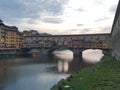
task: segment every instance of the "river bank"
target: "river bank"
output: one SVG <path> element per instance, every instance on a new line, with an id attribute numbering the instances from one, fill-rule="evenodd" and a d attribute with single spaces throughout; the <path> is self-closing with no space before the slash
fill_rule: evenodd
<path id="1" fill-rule="evenodd" d="M 101 63 L 97 64 L 97 65 L 84 68 L 81 70 L 73 74 L 67 78 L 60 81 L 50 89 L 53 90 L 120 90 L 120 61 L 115 59 L 109 55 L 106 54 L 103 58 L 102 57 Z"/>

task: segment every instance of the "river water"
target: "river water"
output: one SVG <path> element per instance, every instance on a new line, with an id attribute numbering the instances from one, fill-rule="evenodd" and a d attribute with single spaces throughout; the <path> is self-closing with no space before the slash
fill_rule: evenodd
<path id="1" fill-rule="evenodd" d="M 25 57 L 27 58 L 21 57 L 17 57 L 5 59 L 1 59 L 0 62 L 0 90 L 50 90 L 50 88 L 60 80 L 67 77 L 68 76 L 72 73 L 77 71 L 81 69 L 83 67 L 87 65 L 79 58 L 81 57 L 75 57 L 73 61 L 69 63 L 69 71 L 66 73 L 59 73 L 57 70 L 57 60 L 50 56 L 42 56 L 38 58 Z"/>
<path id="2" fill-rule="evenodd" d="M 84 60 L 81 59 L 81 56 L 77 57 L 79 56 L 74 57 L 74 59 L 70 62 L 69 63 L 69 67 L 68 72 L 58 72 L 58 68 L 57 68 L 59 64 L 58 65 L 58 60 L 57 60 L 52 56 L 40 56 L 39 58 L 25 57 L 16 57 L 4 59 L 0 59 L 0 90 L 50 90 L 51 87 L 55 84 L 62 79 L 63 79 L 69 76 L 70 74 L 75 72 L 79 70 L 84 67 L 91 65 L 90 63 L 92 63 L 92 64 L 97 62 L 101 59 L 103 55 L 101 50 L 88 50 L 84 52 L 83 51 L 83 56 L 82 56 Z M 87 64 L 88 62 L 90 64 Z M 86 61 L 87 63 L 85 63 Z"/>

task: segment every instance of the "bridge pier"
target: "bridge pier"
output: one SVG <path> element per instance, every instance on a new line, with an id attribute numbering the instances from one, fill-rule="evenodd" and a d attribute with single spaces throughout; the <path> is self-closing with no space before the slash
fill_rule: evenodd
<path id="1" fill-rule="evenodd" d="M 82 56 L 82 53 L 83 49 L 79 48 L 72 48 L 69 50 L 73 51 L 74 55 L 75 56 Z M 81 57 L 81 58 L 82 58 L 83 57 Z"/>

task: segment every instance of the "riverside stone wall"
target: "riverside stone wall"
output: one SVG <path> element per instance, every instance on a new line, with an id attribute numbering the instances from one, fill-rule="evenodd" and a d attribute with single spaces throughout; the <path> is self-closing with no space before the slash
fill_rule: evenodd
<path id="1" fill-rule="evenodd" d="M 116 59 L 120 59 L 120 0 L 118 4 L 118 5 L 115 16 L 113 24 L 111 33 L 112 47 L 112 56 L 116 58 Z"/>

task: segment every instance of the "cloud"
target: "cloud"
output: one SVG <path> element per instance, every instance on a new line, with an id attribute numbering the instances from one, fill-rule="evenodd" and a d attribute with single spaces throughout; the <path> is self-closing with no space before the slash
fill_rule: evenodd
<path id="1" fill-rule="evenodd" d="M 95 0 L 95 4 L 98 5 L 102 5 L 103 3 L 103 1 L 101 0 Z"/>
<path id="2" fill-rule="evenodd" d="M 30 24 L 36 24 L 36 21 L 34 20 L 29 19 L 28 21 L 27 19 L 27 23 Z"/>
<path id="3" fill-rule="evenodd" d="M 44 0 L 0 0 L 0 12 L 1 18 L 5 19 L 6 17 L 9 22 L 10 19 L 10 22 L 13 18 L 17 20 L 19 17 L 19 19 L 24 18 L 28 18 L 35 19 L 42 16 L 43 15 L 45 15 L 47 11 L 48 16 L 49 15 L 51 15 L 56 16 L 62 14 L 64 9 L 64 5 L 69 1 L 67 0 L 46 0 L 48 1 Z"/>
<path id="4" fill-rule="evenodd" d="M 109 13 L 110 11 L 113 15 L 116 11 L 117 5 L 116 4 L 114 5 L 109 8 Z"/>
<path id="5" fill-rule="evenodd" d="M 71 29 L 68 31 L 79 31 L 81 29 Z"/>
<path id="6" fill-rule="evenodd" d="M 100 22 L 101 21 L 108 20 L 110 18 L 108 17 L 103 17 L 98 19 L 94 22 Z"/>
<path id="7" fill-rule="evenodd" d="M 73 29 L 67 30 L 61 33 L 64 34 L 89 34 L 102 33 L 110 33 L 111 27 L 112 26 L 105 26 L 101 27 L 93 28 L 89 28 L 77 29 Z"/>
<path id="8" fill-rule="evenodd" d="M 32 8 L 28 9 L 28 5 L 25 4 L 25 1 L 21 0 L 10 0 L 12 1 L 6 0 L 1 0 L 0 7 L 0 12 L 1 16 L 4 16 L 10 18 L 20 18 L 33 17 L 31 18 L 36 17 L 36 13 L 35 12 L 37 11 L 36 8 Z M 21 2 L 22 1 L 24 2 Z"/>
<path id="9" fill-rule="evenodd" d="M 105 27 L 101 27 L 101 32 L 111 33 L 110 32 L 111 30 L 111 26 L 107 26 Z"/>
<path id="10" fill-rule="evenodd" d="M 84 34 L 86 34 L 90 32 L 91 30 L 91 28 L 85 28 L 81 30 L 80 29 L 79 33 Z"/>
<path id="11" fill-rule="evenodd" d="M 116 0 L 111 0 L 110 2 L 107 0 L 104 1 L 100 0 L 93 0 L 89 1 L 85 0 L 82 1 L 78 0 L 0 0 L 0 19 L 2 19 L 5 24 L 17 25 L 16 26 L 20 29 L 18 30 L 31 29 L 39 30 L 52 33 L 65 34 L 65 32 L 67 32 L 71 34 L 84 33 L 95 33 L 99 32 L 103 30 L 107 31 L 107 29 L 103 28 L 98 28 L 103 26 L 106 27 L 107 25 L 111 25 L 112 19 L 113 16 L 116 9 Z M 72 28 L 76 28 L 77 29 L 72 29 Z M 56 30 L 56 32 L 54 31 L 51 30 Z"/>
<path id="12" fill-rule="evenodd" d="M 86 10 L 82 8 L 77 8 L 79 9 L 74 9 L 79 12 L 84 12 Z"/>
<path id="13" fill-rule="evenodd" d="M 78 24 L 75 26 L 79 26 L 77 27 L 82 26 L 83 26 L 83 24 Z"/>
<path id="14" fill-rule="evenodd" d="M 43 21 L 44 22 L 56 24 L 62 23 L 64 21 L 60 18 L 52 17 L 46 17 L 48 18 L 43 18 L 42 22 Z"/>
<path id="15" fill-rule="evenodd" d="M 82 29 L 73 29 L 67 30 L 61 33 L 64 34 L 86 34 L 91 33 L 91 30 L 93 29 L 89 28 L 86 28 Z"/>

